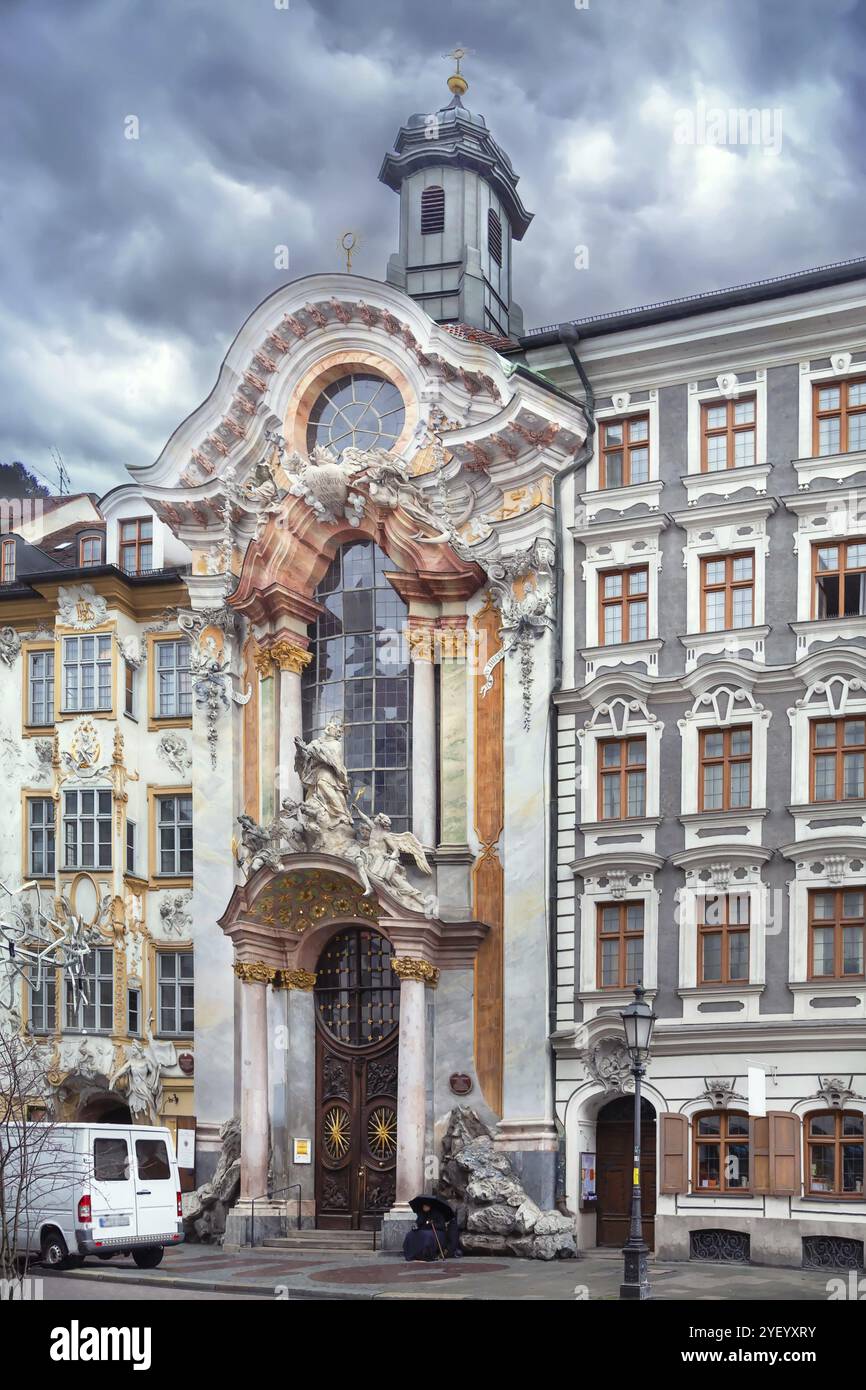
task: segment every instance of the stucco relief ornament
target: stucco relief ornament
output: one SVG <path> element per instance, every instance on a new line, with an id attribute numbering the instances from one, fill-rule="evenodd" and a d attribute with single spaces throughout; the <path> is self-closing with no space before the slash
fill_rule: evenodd
<path id="1" fill-rule="evenodd" d="M 101 595 L 97 594 L 93 586 L 89 584 L 72 586 L 60 586 L 58 593 L 58 615 L 61 623 L 77 629 L 86 630 L 97 626 L 105 621 L 108 609 L 107 600 Z"/>
<path id="2" fill-rule="evenodd" d="M 245 705 L 251 697 L 253 687 L 249 686 L 245 694 L 241 694 L 232 688 L 229 658 L 219 653 L 214 638 L 209 636 L 204 642 L 192 647 L 190 655 L 192 686 L 196 707 L 203 710 L 207 726 L 207 737 L 212 768 L 217 768 L 218 723 L 220 712 L 231 710 L 231 704 Z"/>
<path id="3" fill-rule="evenodd" d="M 192 925 L 192 918 L 190 908 L 192 897 L 191 892 L 168 895 L 161 901 L 159 910 L 160 920 L 166 936 L 174 936 L 180 939 L 190 936 Z"/>
<path id="4" fill-rule="evenodd" d="M 520 663 L 520 681 L 523 694 L 523 728 L 528 731 L 531 725 L 534 647 L 539 638 L 555 628 L 554 599 L 551 582 L 555 551 L 552 542 L 538 538 L 530 547 L 502 560 L 489 561 L 485 564 L 493 593 L 502 614 L 501 647 L 483 669 L 484 682 L 480 695 L 485 696 L 493 687 L 493 671 L 507 655 L 518 653 Z M 515 592 L 515 583 L 518 579 L 523 581 L 523 592 L 519 598 Z"/>
<path id="5" fill-rule="evenodd" d="M 604 1091 L 628 1092 L 634 1090 L 634 1083 L 628 1051 L 623 1043 L 614 1038 L 604 1038 L 584 1055 L 584 1064 L 588 1077 L 604 1087 Z"/>
<path id="6" fill-rule="evenodd" d="M 117 640 L 121 655 L 126 664 L 136 670 L 141 667 L 145 659 L 140 638 L 134 635 L 118 636 Z"/>
<path id="7" fill-rule="evenodd" d="M 157 754 L 179 777 L 186 778 L 192 765 L 192 755 L 184 738 L 177 731 L 166 731 L 161 736 L 157 746 Z"/>
<path id="8" fill-rule="evenodd" d="M 61 761 L 67 775 L 86 775 L 90 777 L 104 773 L 106 768 L 98 766 L 101 753 L 101 743 L 96 727 L 91 720 L 85 719 L 78 722 L 74 730 L 69 750 L 64 750 L 61 754 Z"/>
<path id="9" fill-rule="evenodd" d="M 9 626 L 0 628 L 0 661 L 8 667 L 12 666 L 20 651 L 21 645 L 21 638 L 15 629 Z"/>

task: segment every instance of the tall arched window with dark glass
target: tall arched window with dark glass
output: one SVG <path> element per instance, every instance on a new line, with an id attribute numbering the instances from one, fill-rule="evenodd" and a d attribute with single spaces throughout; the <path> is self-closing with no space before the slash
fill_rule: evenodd
<path id="1" fill-rule="evenodd" d="M 314 594 L 326 610 L 314 626 L 313 657 L 302 677 L 304 739 L 319 736 L 334 717 L 343 719 L 344 755 L 351 786 L 350 796 L 367 815 L 386 813 L 397 831 L 411 828 L 411 666 L 404 630 L 409 610 L 385 576 L 395 568 L 373 541 L 361 540 L 342 546 Z"/>

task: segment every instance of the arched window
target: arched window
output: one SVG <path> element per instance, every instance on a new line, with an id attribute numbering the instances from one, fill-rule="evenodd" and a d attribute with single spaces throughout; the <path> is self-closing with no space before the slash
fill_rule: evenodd
<path id="1" fill-rule="evenodd" d="M 444 230 L 445 210 L 445 198 L 444 189 L 440 186 L 429 186 L 423 190 L 421 198 L 421 235 L 439 233 Z"/>
<path id="2" fill-rule="evenodd" d="M 350 928 L 331 938 L 319 958 L 316 969 L 315 997 L 320 1021 L 330 1034 L 340 1042 L 354 1046 L 363 1046 L 381 1041 L 395 1031 L 399 1021 L 399 981 L 391 972 L 391 945 L 385 937 L 373 930 Z"/>
<path id="3" fill-rule="evenodd" d="M 498 266 L 502 267 L 502 225 L 498 214 L 492 209 L 488 209 L 488 245 L 490 256 Z"/>
<path id="4" fill-rule="evenodd" d="M 408 615 L 407 607 L 386 578 L 386 571 L 396 568 L 372 541 L 361 540 L 343 545 L 316 590 L 315 597 L 327 610 L 316 622 L 311 661 L 304 673 L 302 684 L 304 738 L 317 737 L 332 718 L 344 720 L 343 749 L 351 786 L 351 797 L 367 815 L 386 813 L 397 832 L 410 828 L 411 763 L 411 730 L 410 721 L 412 673 L 404 631 Z"/>
<path id="5" fill-rule="evenodd" d="M 393 448 L 401 433 L 405 419 L 404 402 L 397 387 L 383 377 L 368 373 L 352 373 L 340 378 L 326 387 L 318 397 L 310 413 L 307 429 L 307 448 L 310 453 L 316 447 L 326 447 L 340 456 L 348 446 L 364 451 L 377 447 L 387 450 Z"/>
<path id="6" fill-rule="evenodd" d="M 807 1192 L 814 1195 L 863 1198 L 864 1190 L 864 1114 L 852 1111 L 835 1110 L 824 1112 L 812 1112 L 805 1117 L 807 1157 Z"/>
<path id="7" fill-rule="evenodd" d="M 740 1112 L 712 1111 L 694 1116 L 694 1131 L 693 1190 L 703 1192 L 748 1191 L 750 1185 L 749 1162 L 749 1116 Z"/>

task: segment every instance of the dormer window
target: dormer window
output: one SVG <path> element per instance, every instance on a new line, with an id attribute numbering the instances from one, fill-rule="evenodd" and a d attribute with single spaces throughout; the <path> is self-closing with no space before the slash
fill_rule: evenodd
<path id="1" fill-rule="evenodd" d="M 2 541 L 2 562 L 0 562 L 0 577 L 3 583 L 13 583 L 16 577 L 16 548 L 14 540 L 10 539 Z"/>
<path id="2" fill-rule="evenodd" d="M 488 247 L 491 258 L 498 266 L 502 267 L 502 225 L 498 214 L 489 208 L 488 213 Z"/>
<path id="3" fill-rule="evenodd" d="M 79 566 L 84 567 L 96 566 L 103 563 L 103 538 L 101 533 L 79 537 Z"/>
<path id="4" fill-rule="evenodd" d="M 421 198 L 421 235 L 427 235 L 440 233 L 444 230 L 445 210 L 445 198 L 444 189 L 440 186 L 431 186 L 424 189 Z"/>
<path id="5" fill-rule="evenodd" d="M 120 521 L 119 549 L 120 567 L 127 573 L 138 574 L 151 570 L 153 561 L 153 525 L 152 518 L 145 517 Z"/>

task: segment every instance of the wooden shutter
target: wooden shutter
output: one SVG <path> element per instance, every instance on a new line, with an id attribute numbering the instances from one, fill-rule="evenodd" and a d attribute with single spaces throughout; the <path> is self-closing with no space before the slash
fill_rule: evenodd
<path id="1" fill-rule="evenodd" d="M 765 1117 L 752 1117 L 750 1121 L 750 1188 L 754 1194 L 767 1194 L 771 1191 L 770 1180 L 769 1135 L 769 1119 Z"/>
<path id="2" fill-rule="evenodd" d="M 775 1195 L 785 1196 L 800 1195 L 800 1117 L 789 1112 L 769 1112 L 767 1119 L 769 1123 L 769 1151 L 770 1191 Z"/>
<path id="3" fill-rule="evenodd" d="M 688 1171 L 689 1121 L 685 1115 L 669 1112 L 660 1115 L 661 1129 L 661 1165 L 660 1192 L 666 1194 L 684 1194 L 688 1192 Z"/>

